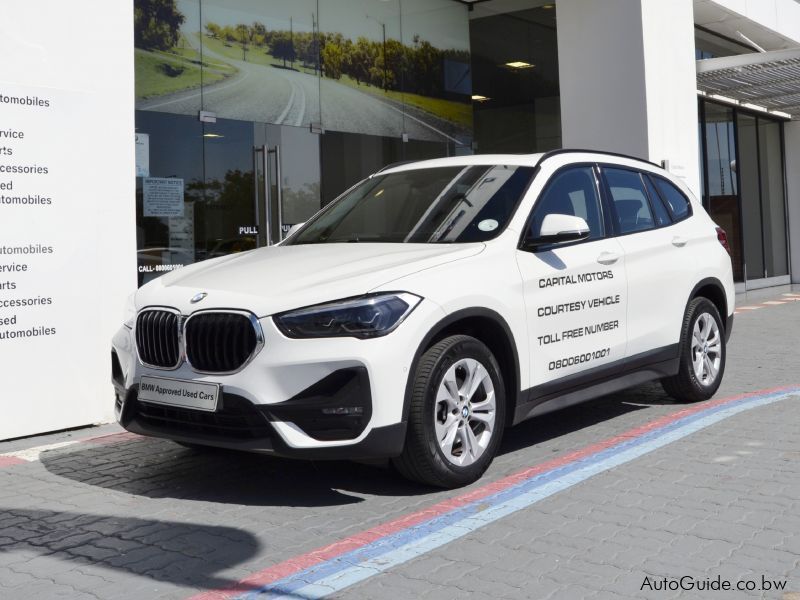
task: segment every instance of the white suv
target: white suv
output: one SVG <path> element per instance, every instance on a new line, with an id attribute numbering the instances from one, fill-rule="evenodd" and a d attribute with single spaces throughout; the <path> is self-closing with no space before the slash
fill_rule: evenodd
<path id="1" fill-rule="evenodd" d="M 223 447 L 318 459 L 390 458 L 403 475 L 437 486 L 459 486 L 479 479 L 497 452 L 504 428 L 540 414 L 658 378 L 669 395 L 682 402 L 709 399 L 721 383 L 733 318 L 734 288 L 726 238 L 683 183 L 649 162 L 608 153 L 562 150 L 533 156 L 489 155 L 441 159 L 389 167 L 351 188 L 278 245 L 206 261 L 166 275 L 142 287 L 129 302 L 127 321 L 113 339 L 112 363 L 118 421 L 129 431 L 171 439 L 186 445 Z"/>

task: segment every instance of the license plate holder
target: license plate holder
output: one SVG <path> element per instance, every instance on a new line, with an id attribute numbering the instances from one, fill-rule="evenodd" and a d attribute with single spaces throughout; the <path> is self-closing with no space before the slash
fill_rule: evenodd
<path id="1" fill-rule="evenodd" d="M 143 376 L 140 380 L 138 399 L 142 401 L 157 404 L 199 410 L 209 412 L 214 412 L 218 409 L 219 395 L 219 384 L 167 378 L 150 376 Z"/>

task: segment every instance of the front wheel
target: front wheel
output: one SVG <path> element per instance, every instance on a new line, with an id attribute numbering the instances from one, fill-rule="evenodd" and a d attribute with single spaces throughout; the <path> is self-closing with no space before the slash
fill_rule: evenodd
<path id="1" fill-rule="evenodd" d="M 701 297 L 693 299 L 687 307 L 683 323 L 680 341 L 680 368 L 676 375 L 662 380 L 662 388 L 674 399 L 681 402 L 695 402 L 710 399 L 720 386 L 726 363 L 726 348 L 723 323 L 716 306 L 709 300 Z"/>
<path id="2" fill-rule="evenodd" d="M 481 477 L 495 456 L 502 436 L 505 420 L 505 396 L 502 376 L 497 362 L 489 349 L 477 339 L 463 335 L 455 335 L 438 342 L 423 354 L 415 371 L 406 441 L 403 453 L 393 461 L 399 472 L 406 477 L 427 484 L 449 488 L 462 486 L 473 482 Z"/>

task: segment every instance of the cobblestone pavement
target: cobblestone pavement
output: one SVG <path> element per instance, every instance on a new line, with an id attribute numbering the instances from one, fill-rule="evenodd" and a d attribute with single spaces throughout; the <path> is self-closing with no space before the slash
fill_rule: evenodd
<path id="1" fill-rule="evenodd" d="M 506 433 L 501 453 L 482 481 L 463 490 L 440 491 L 410 484 L 383 468 L 345 463 L 310 463 L 228 452 L 201 453 L 168 442 L 121 434 L 115 425 L 0 444 L 0 598 L 187 598 L 204 591 L 232 587 L 254 573 L 390 521 L 485 487 L 525 468 L 534 467 L 681 410 L 653 384 L 529 421 Z M 509 515 L 335 593 L 340 598 L 583 598 L 760 597 L 800 599 L 800 394 L 734 415 L 619 466 L 605 470 Z M 737 303 L 761 308 L 737 313 L 725 379 L 718 397 L 800 383 L 797 343 L 800 326 L 800 301 L 764 305 L 763 301 L 787 299 L 788 287 L 743 296 Z M 756 591 L 708 592 L 652 589 L 684 576 L 703 581 L 755 582 Z M 786 589 L 762 591 L 762 582 L 786 582 Z"/>

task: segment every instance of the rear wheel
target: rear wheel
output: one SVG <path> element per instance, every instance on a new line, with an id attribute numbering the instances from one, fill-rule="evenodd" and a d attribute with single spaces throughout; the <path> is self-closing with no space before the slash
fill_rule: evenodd
<path id="1" fill-rule="evenodd" d="M 680 342 L 680 367 L 677 375 L 662 380 L 662 387 L 674 399 L 681 402 L 695 402 L 709 399 L 719 388 L 724 372 L 726 361 L 726 348 L 723 322 L 715 305 L 708 299 L 702 297 L 693 299 L 687 307 L 683 323 Z"/>
<path id="2" fill-rule="evenodd" d="M 459 487 L 470 483 L 481 477 L 497 452 L 505 423 L 505 397 L 502 377 L 496 360 L 489 349 L 477 339 L 463 335 L 456 335 L 440 341 L 423 354 L 415 371 L 406 441 L 403 454 L 393 461 L 399 472 L 409 479 L 441 487 Z"/>

